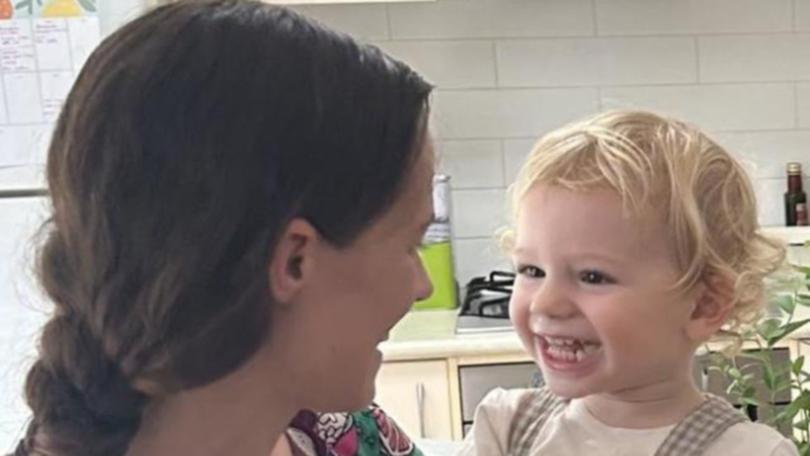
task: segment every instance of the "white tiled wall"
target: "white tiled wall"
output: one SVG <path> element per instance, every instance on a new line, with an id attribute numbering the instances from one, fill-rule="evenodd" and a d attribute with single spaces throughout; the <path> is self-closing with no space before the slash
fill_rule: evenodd
<path id="1" fill-rule="evenodd" d="M 784 165 L 788 161 L 800 161 L 810 171 L 810 0 L 440 0 L 432 2 L 361 5 L 308 6 L 300 10 L 379 46 L 414 66 L 438 87 L 433 98 L 433 128 L 441 154 L 441 168 L 452 175 L 457 272 L 461 282 L 503 263 L 495 246 L 493 231 L 503 223 L 505 211 L 505 187 L 510 183 L 535 139 L 546 131 L 585 114 L 614 107 L 632 107 L 653 109 L 697 123 L 749 164 L 760 201 L 761 223 L 774 226 L 783 222 Z"/>

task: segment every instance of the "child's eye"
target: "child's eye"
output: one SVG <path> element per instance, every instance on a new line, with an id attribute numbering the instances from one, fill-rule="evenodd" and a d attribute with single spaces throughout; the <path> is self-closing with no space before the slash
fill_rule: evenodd
<path id="1" fill-rule="evenodd" d="M 580 275 L 580 280 L 586 283 L 599 285 L 600 284 L 610 284 L 615 282 L 612 278 L 598 271 L 592 270 L 585 270 Z"/>
<path id="2" fill-rule="evenodd" d="M 545 277 L 545 272 L 541 269 L 534 266 L 528 265 L 518 265 L 517 272 L 522 275 L 532 278 L 540 278 Z"/>

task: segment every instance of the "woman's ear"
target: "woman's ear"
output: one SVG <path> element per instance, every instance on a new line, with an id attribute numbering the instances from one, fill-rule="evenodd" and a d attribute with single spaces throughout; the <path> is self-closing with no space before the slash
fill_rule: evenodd
<path id="1" fill-rule="evenodd" d="M 709 340 L 724 324 L 733 308 L 734 300 L 734 283 L 728 278 L 719 274 L 713 274 L 702 282 L 696 294 L 694 304 L 687 329 L 687 334 L 692 341 L 703 342 Z"/>
<path id="2" fill-rule="evenodd" d="M 273 297 L 280 303 L 289 303 L 295 298 L 311 274 L 320 238 L 318 231 L 306 220 L 300 218 L 296 218 L 290 221 L 279 237 L 270 260 L 269 269 L 269 284 Z"/>

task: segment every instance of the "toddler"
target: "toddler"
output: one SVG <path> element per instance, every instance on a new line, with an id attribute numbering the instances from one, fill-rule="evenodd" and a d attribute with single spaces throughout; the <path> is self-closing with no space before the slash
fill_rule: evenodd
<path id="1" fill-rule="evenodd" d="M 511 319 L 522 342 L 542 370 L 545 385 L 538 389 L 492 391 L 478 407 L 473 427 L 463 445 L 461 455 L 580 456 L 625 455 L 703 455 L 707 456 L 798 455 L 792 442 L 767 425 L 753 423 L 722 399 L 699 391 L 693 380 L 692 367 L 696 349 L 722 330 L 732 332 L 756 319 L 763 303 L 763 278 L 783 264 L 784 247 L 758 233 L 755 199 L 746 173 L 730 154 L 694 127 L 647 112 L 613 111 L 553 131 L 538 142 L 511 188 L 515 229 L 504 238 L 518 274 L 510 304 Z"/>

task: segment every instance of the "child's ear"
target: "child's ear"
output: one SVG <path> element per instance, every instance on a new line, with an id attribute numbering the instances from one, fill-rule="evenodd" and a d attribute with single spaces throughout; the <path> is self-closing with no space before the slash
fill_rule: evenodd
<path id="1" fill-rule="evenodd" d="M 719 274 L 713 274 L 707 278 L 700 284 L 695 296 L 694 305 L 687 328 L 687 336 L 695 342 L 703 342 L 708 340 L 722 327 L 733 307 L 734 299 L 734 283 L 726 277 Z"/>
<path id="2" fill-rule="evenodd" d="M 290 221 L 279 237 L 270 260 L 269 269 L 269 286 L 275 300 L 280 304 L 290 303 L 298 294 L 312 274 L 313 265 L 318 248 L 320 237 L 316 229 L 307 221 L 303 219 L 297 218 Z"/>

